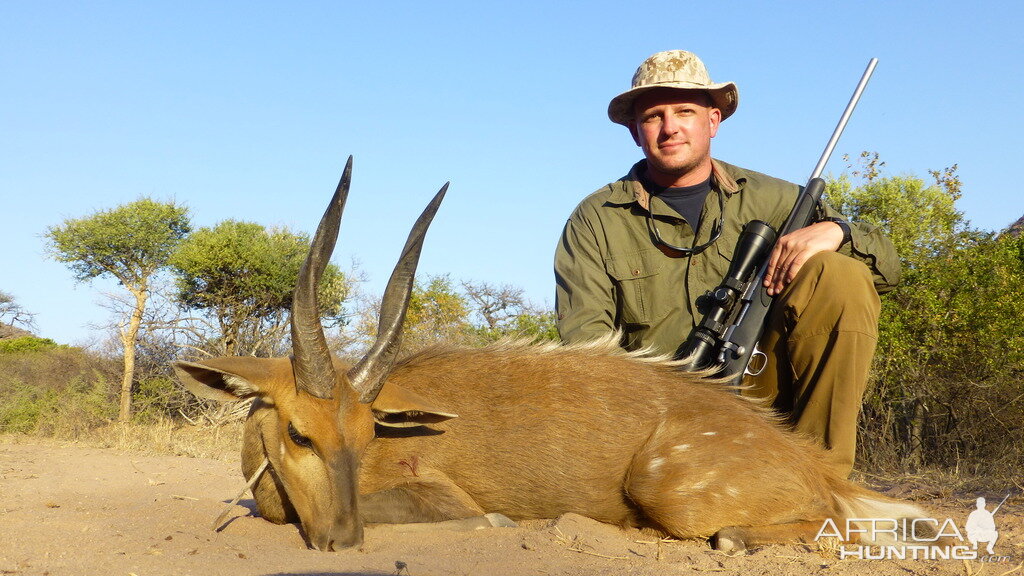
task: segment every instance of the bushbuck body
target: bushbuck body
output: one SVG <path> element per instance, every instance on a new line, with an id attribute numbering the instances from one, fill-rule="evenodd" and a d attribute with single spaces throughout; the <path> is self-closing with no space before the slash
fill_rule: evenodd
<path id="1" fill-rule="evenodd" d="M 813 538 L 825 519 L 923 517 L 916 507 L 883 497 L 836 476 L 827 464 L 825 452 L 781 427 L 770 412 L 695 374 L 678 371 L 678 362 L 621 351 L 615 335 L 591 344 L 564 346 L 504 342 L 481 348 L 436 347 L 397 361 L 397 347 L 423 235 L 443 195 L 442 189 L 417 223 L 385 293 L 376 345 L 354 367 L 346 366 L 329 354 L 317 314 L 315 287 L 334 246 L 351 170 L 351 160 L 321 224 L 299 281 L 293 306 L 293 359 L 223 358 L 175 365 L 181 381 L 198 395 L 223 399 L 256 397 L 246 425 L 242 458 L 243 474 L 251 478 L 266 457 L 271 465 L 252 488 L 260 514 L 276 523 L 299 520 L 311 545 L 323 551 L 359 544 L 364 523 L 408 523 L 480 518 L 495 512 L 514 519 L 553 518 L 569 511 L 622 526 L 650 526 L 680 538 L 713 537 L 717 548 L 734 553 L 751 545 Z"/>

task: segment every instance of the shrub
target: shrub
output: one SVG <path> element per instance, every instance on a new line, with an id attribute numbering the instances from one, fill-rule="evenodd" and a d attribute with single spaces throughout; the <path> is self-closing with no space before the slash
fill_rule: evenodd
<path id="1" fill-rule="evenodd" d="M 22 337 L 0 340 L 0 354 L 8 353 L 31 352 L 36 352 L 62 347 L 51 339 L 41 338 L 31 336 Z"/>
<path id="2" fill-rule="evenodd" d="M 79 348 L 54 345 L 47 347 L 42 345 L 32 351 L 8 352 L 0 355 L 0 432 L 33 433 L 73 437 L 93 427 L 106 423 L 117 414 L 116 388 L 119 376 L 115 362 L 89 353 Z"/>

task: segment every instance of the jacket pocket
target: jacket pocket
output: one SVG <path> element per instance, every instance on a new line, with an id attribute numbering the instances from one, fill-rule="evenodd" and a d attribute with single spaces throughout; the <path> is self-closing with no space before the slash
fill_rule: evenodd
<path id="1" fill-rule="evenodd" d="M 648 325 L 655 317 L 656 303 L 652 300 L 656 292 L 655 286 L 659 278 L 660 264 L 645 252 L 625 255 L 618 255 L 605 260 L 606 271 L 613 280 L 616 288 L 616 323 L 628 325 Z"/>

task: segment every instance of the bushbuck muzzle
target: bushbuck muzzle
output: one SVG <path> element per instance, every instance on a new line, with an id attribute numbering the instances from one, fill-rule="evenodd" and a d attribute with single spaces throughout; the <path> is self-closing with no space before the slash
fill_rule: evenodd
<path id="1" fill-rule="evenodd" d="M 329 497 L 313 494 L 309 499 L 314 505 L 325 504 L 321 510 L 311 510 L 306 516 L 310 521 L 303 520 L 303 528 L 309 539 L 311 546 L 321 551 L 332 551 L 360 545 L 363 541 L 363 526 L 358 511 L 357 499 L 358 473 L 358 459 L 351 451 L 346 450 L 332 456 L 326 467 L 329 471 Z"/>

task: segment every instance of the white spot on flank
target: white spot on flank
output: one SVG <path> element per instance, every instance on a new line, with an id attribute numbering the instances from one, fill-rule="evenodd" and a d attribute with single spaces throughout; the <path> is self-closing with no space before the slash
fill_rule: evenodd
<path id="1" fill-rule="evenodd" d="M 732 497 L 734 497 L 738 496 L 739 492 L 739 490 L 732 486 L 728 486 L 725 490 L 728 495 Z"/>
<path id="2" fill-rule="evenodd" d="M 691 444 L 681 444 L 674 447 L 673 446 L 673 451 L 682 452 L 687 450 L 691 448 Z"/>
<path id="3" fill-rule="evenodd" d="M 650 460 L 649 469 L 653 472 L 658 470 L 664 463 L 665 459 L 662 457 L 657 457 Z"/>
<path id="4" fill-rule="evenodd" d="M 711 431 L 707 432 L 702 433 L 702 435 L 707 436 L 712 436 L 717 435 L 717 432 Z"/>

